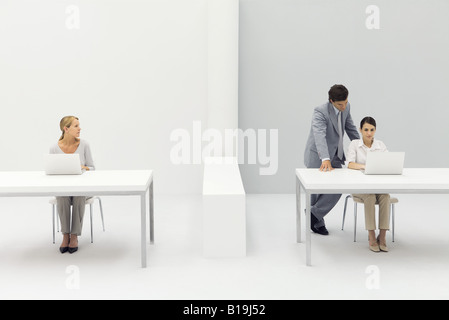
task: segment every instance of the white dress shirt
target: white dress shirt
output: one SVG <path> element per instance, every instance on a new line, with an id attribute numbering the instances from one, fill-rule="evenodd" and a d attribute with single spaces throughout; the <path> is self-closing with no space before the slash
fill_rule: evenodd
<path id="1" fill-rule="evenodd" d="M 374 140 L 372 144 L 371 148 L 367 147 L 363 142 L 363 139 L 356 139 L 351 142 L 348 148 L 347 159 L 348 163 L 352 163 L 350 162 L 361 164 L 366 164 L 367 152 L 388 152 L 386 145 L 382 141 L 378 140 Z"/>

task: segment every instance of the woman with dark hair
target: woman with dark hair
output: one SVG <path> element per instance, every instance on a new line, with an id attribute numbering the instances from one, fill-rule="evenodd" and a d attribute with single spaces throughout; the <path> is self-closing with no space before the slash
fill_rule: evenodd
<path id="1" fill-rule="evenodd" d="M 369 247 L 371 251 L 378 252 L 383 251 L 388 253 L 388 248 L 386 244 L 386 233 L 389 229 L 390 205 L 390 194 L 355 194 L 352 196 L 363 200 L 365 209 L 365 221 L 366 229 L 369 233 Z M 389 152 L 382 141 L 374 139 L 376 131 L 376 121 L 371 117 L 365 117 L 360 124 L 360 132 L 362 135 L 362 139 L 353 140 L 349 145 L 347 158 L 349 169 L 361 170 L 365 169 L 366 159 L 368 152 Z M 379 235 L 376 239 L 375 229 L 376 231 L 375 206 L 377 202 L 379 205 Z"/>

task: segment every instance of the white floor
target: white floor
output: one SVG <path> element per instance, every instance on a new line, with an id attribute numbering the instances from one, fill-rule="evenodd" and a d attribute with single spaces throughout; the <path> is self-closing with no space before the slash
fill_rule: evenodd
<path id="1" fill-rule="evenodd" d="M 156 244 L 148 249 L 149 261 L 147 269 L 140 269 L 140 203 L 137 197 L 103 197 L 106 225 L 106 232 L 102 232 L 97 206 L 94 222 L 94 244 L 90 244 L 88 209 L 79 253 L 61 255 L 58 250 L 61 236 L 57 234 L 57 245 L 52 245 L 51 220 L 51 208 L 45 198 L 0 198 L 2 217 L 0 228 L 0 299 L 162 299 L 167 300 L 196 299 L 275 299 L 449 299 L 449 195 L 399 195 L 400 202 L 397 206 L 396 229 L 396 243 L 390 243 L 390 253 L 373 253 L 368 250 L 363 215 L 359 218 L 358 243 L 353 242 L 352 223 L 352 203 L 349 208 L 345 231 L 340 231 L 344 196 L 325 220 L 331 235 L 327 237 L 312 235 L 312 267 L 305 267 L 305 244 L 295 244 L 295 195 L 284 195 L 247 195 L 247 257 L 232 259 L 208 259 L 202 257 L 201 246 L 202 223 L 201 196 L 158 196 L 155 200 L 155 216 Z"/>

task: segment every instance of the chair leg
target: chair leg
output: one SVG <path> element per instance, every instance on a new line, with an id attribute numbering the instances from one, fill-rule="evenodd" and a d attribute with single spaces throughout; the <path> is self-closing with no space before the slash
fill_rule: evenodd
<path id="1" fill-rule="evenodd" d="M 357 204 L 358 203 L 354 202 L 354 242 L 356 242 L 356 236 L 357 220 Z"/>
<path id="2" fill-rule="evenodd" d="M 56 205 L 53 205 L 55 209 L 55 220 L 58 234 L 60 231 L 60 223 L 59 214 L 58 216 Z"/>
<path id="3" fill-rule="evenodd" d="M 55 213 L 55 205 L 53 205 L 52 208 L 52 221 L 53 237 L 53 244 L 55 244 L 55 218 L 56 220 Z"/>
<path id="4" fill-rule="evenodd" d="M 350 195 L 348 195 L 345 200 L 344 211 L 343 213 L 342 228 L 341 230 L 344 230 L 345 219 L 347 206 L 348 198 L 352 196 Z"/>
<path id="5" fill-rule="evenodd" d="M 392 212 L 391 210 L 392 216 L 392 242 L 395 242 L 395 206 L 393 203 L 391 206 Z"/>
<path id="6" fill-rule="evenodd" d="M 102 203 L 100 198 L 97 198 L 99 202 L 101 216 L 102 222 L 103 231 L 105 231 L 104 219 L 103 212 Z"/>
<path id="7" fill-rule="evenodd" d="M 92 219 L 93 213 L 93 206 L 94 205 L 90 204 L 90 219 L 91 235 L 91 243 L 93 243 L 93 217 Z"/>

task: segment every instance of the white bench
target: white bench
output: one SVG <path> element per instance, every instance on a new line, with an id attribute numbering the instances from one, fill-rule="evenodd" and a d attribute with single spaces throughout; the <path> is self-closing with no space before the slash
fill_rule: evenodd
<path id="1" fill-rule="evenodd" d="M 221 157 L 215 158 L 206 158 L 204 166 L 203 189 L 203 253 L 205 257 L 246 257 L 246 197 L 238 165 L 237 158 Z"/>

